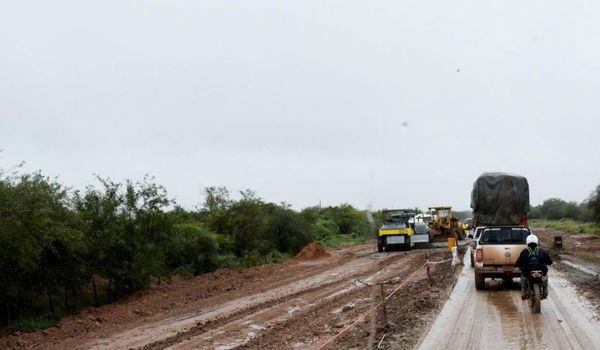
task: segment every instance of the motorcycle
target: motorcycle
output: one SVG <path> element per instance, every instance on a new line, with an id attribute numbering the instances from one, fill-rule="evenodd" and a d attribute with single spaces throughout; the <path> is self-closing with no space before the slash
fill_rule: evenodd
<path id="1" fill-rule="evenodd" d="M 543 282 L 542 280 L 543 274 L 541 270 L 534 270 L 536 271 L 531 271 L 528 280 L 529 297 L 530 303 L 530 307 L 533 313 L 541 313 L 541 298 Z"/>

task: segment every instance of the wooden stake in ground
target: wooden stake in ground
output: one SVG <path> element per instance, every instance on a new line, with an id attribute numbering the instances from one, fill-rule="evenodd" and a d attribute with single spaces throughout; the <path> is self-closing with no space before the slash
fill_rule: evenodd
<path id="1" fill-rule="evenodd" d="M 385 301 L 385 297 L 383 284 L 380 284 L 380 292 L 382 304 L 383 312 L 383 316 L 384 324 L 387 328 L 387 309 Z"/>
<path id="2" fill-rule="evenodd" d="M 369 336 L 367 342 L 367 348 L 368 350 L 372 350 L 375 339 L 375 337 L 377 330 L 377 325 L 376 327 L 377 319 L 377 311 L 376 309 L 371 312 L 370 327 Z M 376 290 L 375 286 L 370 286 L 371 298 L 373 304 L 376 305 L 378 301 L 377 299 Z"/>

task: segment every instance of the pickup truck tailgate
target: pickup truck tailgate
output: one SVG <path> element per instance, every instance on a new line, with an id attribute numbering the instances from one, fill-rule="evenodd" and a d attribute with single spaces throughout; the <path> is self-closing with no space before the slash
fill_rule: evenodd
<path id="1" fill-rule="evenodd" d="M 531 233 L 529 229 L 525 227 L 489 227 L 484 229 L 479 240 L 478 249 L 482 249 L 483 261 L 483 265 L 514 265 L 520 254 L 526 247 L 525 241 L 527 236 Z"/>
<path id="2" fill-rule="evenodd" d="M 519 245 L 483 245 L 483 261 L 484 265 L 514 265 L 520 254 L 522 250 L 526 248 L 526 245 L 517 244 Z"/>

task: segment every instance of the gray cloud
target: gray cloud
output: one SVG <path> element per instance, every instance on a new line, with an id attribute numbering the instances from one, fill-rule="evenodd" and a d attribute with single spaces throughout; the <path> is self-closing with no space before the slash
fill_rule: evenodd
<path id="1" fill-rule="evenodd" d="M 590 1 L 557 3 L 408 1 L 371 3 L 346 1 L 164 1 L 54 1 L 0 1 L 0 143 L 2 168 L 26 160 L 28 169 L 40 169 L 79 189 L 93 181 L 93 172 L 118 179 L 140 178 L 147 172 L 155 175 L 183 205 L 190 207 L 201 202 L 201 187 L 222 184 L 234 189 L 250 188 L 269 201 L 286 201 L 297 207 L 348 202 L 358 206 L 390 207 L 450 204 L 467 209 L 471 184 L 482 171 L 499 170 L 516 172 L 529 177 L 533 204 L 553 196 L 582 201 L 598 183 L 600 131 L 596 94 L 600 89 L 600 29 L 594 16 L 600 5 Z"/>

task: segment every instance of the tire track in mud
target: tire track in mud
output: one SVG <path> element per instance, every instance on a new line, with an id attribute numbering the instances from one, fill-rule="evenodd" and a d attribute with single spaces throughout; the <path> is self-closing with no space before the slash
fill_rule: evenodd
<path id="1" fill-rule="evenodd" d="M 184 341 L 169 348 L 176 350 L 205 348 L 222 349 L 279 349 L 292 347 L 311 348 L 350 323 L 373 306 L 371 291 L 365 284 L 354 282 L 351 287 L 346 287 L 341 290 L 337 287 L 326 288 L 276 306 L 271 310 L 264 310 L 243 319 L 235 320 L 230 324 L 204 335 Z M 377 272 L 365 271 L 362 278 L 369 279 L 371 284 L 399 276 L 401 280 L 423 266 L 427 252 L 422 251 L 400 260 L 378 262 Z M 351 334 L 346 334 L 336 341 L 336 346 L 351 347 L 357 344 L 359 348 L 365 347 L 367 336 L 362 336 L 366 328 L 361 322 Z M 417 295 L 425 289 L 429 289 L 429 282 L 425 282 L 425 269 L 423 274 L 401 290 L 410 296 L 416 289 Z M 415 301 L 411 299 L 408 304 L 403 302 L 395 307 L 412 308 Z M 285 310 L 296 307 L 302 305 L 301 309 L 290 316 Z M 443 254 L 443 249 L 432 253 L 436 257 Z M 435 273 L 445 276 L 447 271 Z M 224 340 L 222 334 L 227 334 L 229 338 Z M 349 278 L 344 284 L 352 283 Z"/>
<path id="2" fill-rule="evenodd" d="M 225 316 L 201 322 L 187 331 L 178 333 L 174 336 L 149 344 L 137 349 L 146 350 L 163 349 L 178 343 L 185 339 L 199 335 L 208 331 L 222 326 L 234 320 L 253 314 L 258 310 L 270 308 L 276 305 L 312 292 L 318 291 L 324 288 L 345 284 L 347 281 L 336 281 L 324 285 L 320 285 L 278 298 L 274 299 L 228 314 Z"/>
<path id="3" fill-rule="evenodd" d="M 588 336 L 586 332 L 580 324 L 575 316 L 569 312 L 569 310 L 562 297 L 555 298 L 549 299 L 546 301 L 550 301 L 555 305 L 552 309 L 557 320 L 563 320 L 557 324 L 559 324 L 559 328 L 565 333 L 572 335 L 566 338 L 573 349 L 592 349 L 596 347 Z M 561 282 L 561 279 L 554 277 L 549 280 L 550 288 L 557 290 L 558 286 Z M 600 342 L 596 342 L 596 346 L 600 345 Z"/>
<path id="4" fill-rule="evenodd" d="M 512 348 L 526 348 L 545 349 L 564 348 L 588 350 L 600 348 L 600 323 L 594 319 L 592 309 L 587 301 L 576 293 L 575 287 L 553 268 L 549 280 L 549 298 L 543 301 L 541 314 L 532 314 L 527 302 L 521 300 L 519 284 L 515 280 L 508 287 L 496 281 L 486 281 L 486 290 L 475 291 L 471 266 L 465 266 L 449 301 L 445 306 L 432 328 L 420 344 L 419 349 L 459 348 L 464 349 L 478 349 L 485 348 L 490 350 Z"/>
<path id="5" fill-rule="evenodd" d="M 399 260 L 424 258 L 425 255 L 421 253 L 415 254 L 394 254 L 385 257 L 381 260 L 372 264 L 367 261 L 362 264 L 367 264 L 366 269 L 348 275 L 342 276 L 337 280 L 326 283 L 317 283 L 313 286 L 279 297 L 275 297 L 259 303 L 227 314 L 223 316 L 218 315 L 214 318 L 198 322 L 195 326 L 171 336 L 145 345 L 137 348 L 142 350 L 157 349 L 161 349 L 175 345 L 213 330 L 244 317 L 254 314 L 259 310 L 264 310 L 300 297 L 327 289 L 336 290 L 355 279 L 370 275 Z M 320 273 L 326 274 L 339 268 L 346 269 L 357 263 L 358 260 L 371 259 L 369 254 L 363 257 L 350 260 L 339 266 L 331 266 Z"/>
<path id="6" fill-rule="evenodd" d="M 351 315 L 361 314 L 372 306 L 369 288 L 364 284 L 359 284 L 354 288 L 344 288 L 340 292 L 337 288 L 321 291 L 322 298 L 316 297 L 314 302 L 309 305 L 305 309 L 284 321 L 276 324 L 271 328 L 236 348 L 237 349 L 278 349 L 289 347 L 288 339 L 298 340 L 312 337 L 313 342 L 326 331 L 330 328 L 323 324 L 323 316 L 332 314 L 342 315 L 344 307 L 353 304 Z M 401 263 L 406 263 L 402 268 L 394 272 L 394 274 L 406 274 L 424 263 L 424 256 L 413 255 L 409 261 L 402 261 Z M 337 322 L 351 322 L 352 317 L 345 317 Z M 384 274 L 377 282 L 390 277 Z M 343 323 L 336 323 L 333 327 L 344 325 Z M 361 274 L 364 276 L 372 271 Z M 393 265 L 385 267 L 392 269 Z M 357 302 L 367 300 L 363 303 Z"/>
<path id="7" fill-rule="evenodd" d="M 343 251 L 337 257 L 314 261 L 298 261 L 290 260 L 274 267 L 267 268 L 270 274 L 266 279 L 263 274 L 259 279 L 249 282 L 246 275 L 254 273 L 253 268 L 239 271 L 241 280 L 236 277 L 237 271 L 228 271 L 222 282 L 219 273 L 214 277 L 215 289 L 220 292 L 195 302 L 188 308 L 184 310 L 180 307 L 179 313 L 170 312 L 169 317 L 156 318 L 128 326 L 120 326 L 114 333 L 91 337 L 87 335 L 87 342 L 83 339 L 78 342 L 74 338 L 70 338 L 65 341 L 53 343 L 49 348 L 54 349 L 72 348 L 77 349 L 108 349 L 137 348 L 147 345 L 152 339 L 159 340 L 176 333 L 168 329 L 172 324 L 182 324 L 187 321 L 188 325 L 177 328 L 191 327 L 194 323 L 194 319 L 202 318 L 202 315 L 214 313 L 221 308 L 230 307 L 231 301 L 246 299 L 250 296 L 260 295 L 300 280 L 309 280 L 328 271 L 337 269 L 355 260 L 352 254 L 348 254 Z M 171 295 L 165 294 L 166 300 L 173 300 Z M 205 282 L 209 285 L 213 283 L 211 279 Z M 224 289 L 229 284 L 231 288 Z M 46 344 L 45 348 L 50 344 Z"/>
<path id="8" fill-rule="evenodd" d="M 224 269 L 201 275 L 191 279 L 176 279 L 171 283 L 147 290 L 112 304 L 95 309 L 85 310 L 61 321 L 59 326 L 47 330 L 13 335 L 4 338 L 2 344 L 9 348 L 102 350 L 143 348 L 175 336 L 194 327 L 206 329 L 202 337 L 213 334 L 223 324 L 234 322 L 236 318 L 224 319 L 230 314 L 246 315 L 239 318 L 252 317 L 273 302 L 270 313 L 277 310 L 284 316 L 290 311 L 276 306 L 278 302 L 292 298 L 307 302 L 297 305 L 302 308 L 312 302 L 309 291 L 339 281 L 340 285 L 328 287 L 339 292 L 349 285 L 353 278 L 379 277 L 378 272 L 399 261 L 410 261 L 404 257 L 419 256 L 424 250 L 416 250 L 405 255 L 401 253 L 382 254 L 374 252 L 375 243 L 370 243 L 334 249 L 330 251 L 332 257 L 316 260 L 290 260 L 277 265 L 252 267 L 247 269 Z M 255 333 L 260 335 L 265 329 Z M 294 308 L 293 313 L 301 310 Z"/>

